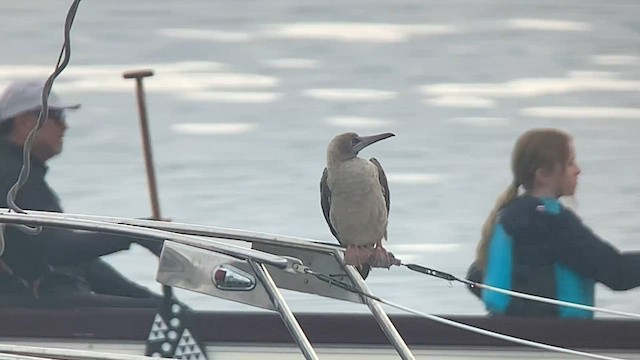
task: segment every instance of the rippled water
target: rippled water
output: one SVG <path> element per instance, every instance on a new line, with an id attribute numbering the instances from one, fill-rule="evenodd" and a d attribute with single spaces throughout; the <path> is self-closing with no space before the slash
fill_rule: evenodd
<path id="1" fill-rule="evenodd" d="M 362 155 L 378 157 L 389 175 L 392 198 L 389 247 L 399 257 L 463 276 L 471 260 L 482 222 L 499 192 L 509 183 L 508 154 L 516 137 L 530 127 L 552 126 L 564 129 L 575 135 L 579 162 L 583 169 L 578 198 L 571 204 L 596 232 L 622 249 L 640 249 L 639 121 L 640 115 L 640 4 L 633 1 L 386 1 L 182 1 L 82 1 L 72 33 L 72 62 L 55 85 L 65 98 L 83 102 L 83 108 L 71 117 L 64 155 L 51 161 L 50 182 L 58 190 L 67 212 L 139 217 L 150 215 L 132 82 L 121 79 L 123 70 L 154 68 L 155 76 L 145 81 L 163 215 L 176 221 L 238 228 L 333 241 L 320 211 L 318 183 L 324 164 L 325 147 L 335 134 L 353 130 L 363 134 L 391 131 L 398 136 L 365 150 Z M 0 2 L 1 43 L 0 87 L 12 79 L 47 75 L 52 69 L 61 44 L 63 20 L 70 1 Z M 481 314 L 481 304 L 462 287 L 397 269 L 374 271 L 368 282 L 375 294 L 430 313 Z M 154 282 L 156 259 L 136 246 L 129 253 L 110 256 L 110 261 L 136 280 L 159 290 Z M 287 292 L 286 296 L 295 311 L 364 311 L 361 306 Z M 599 286 L 597 304 L 620 310 L 639 312 L 638 290 L 617 294 Z M 243 309 L 247 307 L 179 291 L 180 296 L 198 309 Z"/>

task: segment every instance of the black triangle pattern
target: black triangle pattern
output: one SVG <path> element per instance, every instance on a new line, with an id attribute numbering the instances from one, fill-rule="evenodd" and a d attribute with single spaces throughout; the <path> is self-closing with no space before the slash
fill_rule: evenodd
<path id="1" fill-rule="evenodd" d="M 201 343 L 192 331 L 193 329 L 190 322 L 189 315 L 189 308 L 182 304 L 172 299 L 172 301 L 163 301 L 157 314 L 155 316 L 146 343 L 145 355 L 154 357 L 171 358 L 187 360 L 209 360 Z"/>
<path id="2" fill-rule="evenodd" d="M 176 350 L 176 355 L 180 354 L 178 359 L 195 360 L 205 360 L 207 359 L 205 355 L 196 341 L 193 337 L 189 329 L 185 329 L 182 334 L 178 343 Z"/>

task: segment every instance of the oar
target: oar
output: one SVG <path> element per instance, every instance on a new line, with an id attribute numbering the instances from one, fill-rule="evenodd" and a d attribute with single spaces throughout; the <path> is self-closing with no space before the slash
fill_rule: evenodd
<path id="1" fill-rule="evenodd" d="M 145 166 L 148 184 L 153 220 L 162 220 L 161 216 L 154 165 L 150 136 L 144 89 L 143 86 L 143 78 L 153 76 L 153 71 L 148 69 L 143 70 L 137 70 L 124 72 L 122 76 L 126 79 L 135 79 L 136 83 L 136 96 L 137 100 L 143 148 L 143 153 L 145 162 Z M 166 297 L 172 297 L 172 287 L 164 285 L 162 290 Z M 156 255 L 160 256 L 160 252 Z"/>
<path id="2" fill-rule="evenodd" d="M 143 147 L 143 151 L 151 203 L 153 220 L 161 220 L 160 209 L 158 197 L 156 180 L 148 124 L 148 120 L 143 82 L 143 78 L 153 76 L 153 71 L 146 69 L 144 70 L 137 70 L 124 72 L 122 76 L 126 79 L 135 79 L 136 83 L 136 94 L 139 116 Z"/>
<path id="3" fill-rule="evenodd" d="M 184 304 L 179 303 L 173 299 L 173 294 L 171 286 L 163 285 L 163 301 L 154 319 L 150 333 L 146 343 L 145 356 L 159 356 L 171 358 L 207 360 L 207 355 L 202 342 L 195 338 L 196 334 L 189 328 L 188 309 Z M 162 220 L 160 209 L 150 137 L 143 81 L 144 78 L 153 76 L 153 69 L 143 69 L 123 72 L 124 79 L 136 79 L 136 92 L 144 157 L 152 210 L 152 218 L 158 221 Z"/>

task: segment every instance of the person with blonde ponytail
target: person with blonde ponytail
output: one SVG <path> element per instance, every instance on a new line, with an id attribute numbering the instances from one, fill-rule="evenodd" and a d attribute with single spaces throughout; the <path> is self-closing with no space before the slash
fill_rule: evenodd
<path id="1" fill-rule="evenodd" d="M 572 138 L 566 133 L 556 129 L 533 129 L 520 136 L 514 147 L 511 160 L 512 182 L 498 198 L 482 228 L 482 236 L 477 248 L 476 257 L 467 274 L 470 280 L 505 289 L 566 301 L 593 306 L 595 282 L 600 282 L 614 290 L 626 290 L 640 286 L 640 252 L 621 252 L 600 238 L 584 225 L 574 212 L 566 208 L 557 200 L 561 197 L 574 195 L 581 170 L 576 161 L 575 151 Z M 593 318 L 593 313 L 589 311 L 537 302 L 514 297 L 485 289 L 472 288 L 473 293 L 480 297 L 491 315 L 524 316 L 541 316 L 567 318 Z"/>

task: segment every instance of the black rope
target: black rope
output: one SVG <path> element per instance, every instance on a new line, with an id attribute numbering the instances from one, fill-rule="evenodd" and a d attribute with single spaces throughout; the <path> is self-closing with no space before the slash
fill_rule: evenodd
<path id="1" fill-rule="evenodd" d="M 315 272 L 310 269 L 306 272 L 313 275 L 318 279 L 331 285 L 336 286 L 353 293 L 370 298 L 379 302 L 383 302 L 381 299 L 373 295 L 365 293 L 350 284 L 340 280 L 337 280 L 335 276 Z M 401 264 L 412 270 L 427 275 L 439 278 L 451 282 L 455 281 L 474 287 L 478 285 L 474 282 L 466 279 L 461 279 L 451 274 L 438 270 L 415 264 Z"/>
<path id="2" fill-rule="evenodd" d="M 412 270 L 427 275 L 439 278 L 450 282 L 457 281 L 471 286 L 475 286 L 474 282 L 465 279 L 461 279 L 451 274 L 441 271 L 416 264 L 401 264 Z M 339 280 L 332 276 L 315 272 L 310 270 L 306 272 L 313 275 L 318 279 L 331 285 L 336 286 L 353 293 L 373 299 L 377 301 L 381 301 L 381 299 L 373 295 L 365 293 L 346 282 Z"/>
<path id="3" fill-rule="evenodd" d="M 439 278 L 449 281 L 461 281 L 460 279 L 448 273 L 426 267 L 421 265 L 415 264 L 402 264 L 411 270 Z"/>
<path id="4" fill-rule="evenodd" d="M 318 279 L 329 284 L 330 285 L 334 285 L 339 287 L 350 292 L 381 302 L 384 302 L 379 297 L 366 293 L 356 288 L 352 285 L 343 281 L 335 279 L 335 278 L 329 275 L 324 274 L 311 271 L 306 271 L 314 276 Z"/>
<path id="5" fill-rule="evenodd" d="M 71 56 L 71 44 L 70 37 L 71 29 L 77 10 L 79 6 L 80 0 L 74 0 L 67 14 L 64 30 L 64 41 L 54 71 L 45 82 L 42 95 L 42 106 L 37 123 L 28 136 L 24 146 L 23 155 L 23 164 L 18 178 L 7 194 L 7 203 L 9 208 L 18 213 L 26 213 L 14 202 L 18 192 L 27 181 L 30 171 L 30 158 L 31 150 L 36 133 L 43 125 L 48 116 L 48 98 L 54 81 L 57 76 L 61 74 L 68 64 Z M 30 234 L 36 234 L 40 232 L 40 227 L 38 226 L 34 229 L 27 226 L 18 227 Z"/>
<path id="6" fill-rule="evenodd" d="M 462 283 L 471 287 L 478 287 L 479 284 L 473 281 L 466 279 L 462 279 L 448 273 L 434 269 L 428 268 L 424 266 L 416 264 L 401 264 L 411 270 L 427 275 L 428 275 L 452 282 L 456 281 Z"/>

